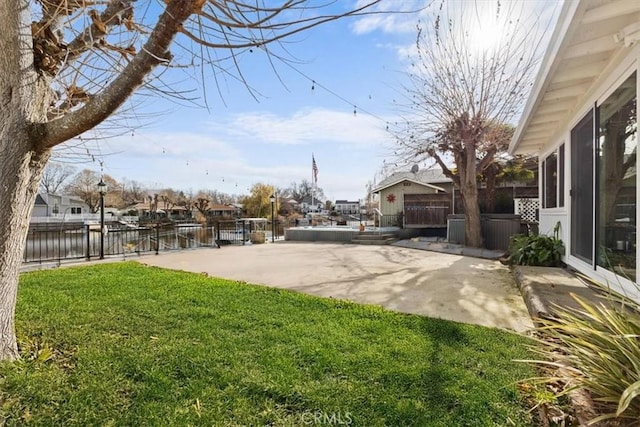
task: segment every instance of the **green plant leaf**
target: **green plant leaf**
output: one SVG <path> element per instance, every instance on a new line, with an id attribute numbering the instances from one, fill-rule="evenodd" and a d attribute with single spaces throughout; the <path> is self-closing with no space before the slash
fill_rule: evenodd
<path id="1" fill-rule="evenodd" d="M 640 381 L 636 381 L 636 382 L 627 387 L 621 395 L 616 413 L 616 416 L 620 416 L 629 406 L 632 400 L 637 397 L 640 393 Z"/>

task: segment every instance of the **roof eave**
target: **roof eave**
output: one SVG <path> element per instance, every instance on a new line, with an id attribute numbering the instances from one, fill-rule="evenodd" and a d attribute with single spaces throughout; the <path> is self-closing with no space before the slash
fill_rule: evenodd
<path id="1" fill-rule="evenodd" d="M 547 49 L 544 56 L 533 87 L 528 99 L 513 137 L 509 144 L 508 151 L 509 154 L 525 154 L 535 152 L 539 147 L 535 149 L 524 149 L 525 147 L 520 148 L 524 134 L 533 116 L 533 112 L 538 108 L 544 96 L 544 93 L 550 82 L 554 72 L 560 61 L 558 54 L 565 46 L 567 42 L 567 36 L 579 26 L 579 22 L 574 19 L 580 8 L 584 7 L 583 3 L 576 1 L 565 1 Z"/>
<path id="2" fill-rule="evenodd" d="M 372 190 L 372 193 L 378 193 L 383 190 L 398 184 L 404 181 L 408 181 L 416 184 L 435 189 L 439 191 L 446 192 L 446 190 L 441 187 L 431 184 L 422 182 L 415 180 L 410 179 L 405 177 L 406 178 L 402 178 L 390 183 L 383 186 L 380 186 Z"/>

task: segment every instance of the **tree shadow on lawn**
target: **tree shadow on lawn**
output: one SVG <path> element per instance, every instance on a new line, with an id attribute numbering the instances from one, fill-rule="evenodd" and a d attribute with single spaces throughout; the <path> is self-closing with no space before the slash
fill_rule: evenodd
<path id="1" fill-rule="evenodd" d="M 447 412 L 455 410 L 461 403 L 458 396 L 450 390 L 451 383 L 459 380 L 454 377 L 451 366 L 447 366 L 442 354 L 448 354 L 456 348 L 468 346 L 468 341 L 465 334 L 457 323 L 435 319 L 421 322 L 421 327 L 426 335 L 430 337 L 433 346 L 428 357 L 429 363 L 422 375 L 422 385 L 427 403 L 432 407 L 440 407 Z"/>
<path id="2" fill-rule="evenodd" d="M 521 340 L 517 335 L 494 328 L 489 329 L 477 326 L 437 319 L 423 319 L 419 326 L 423 333 L 428 336 L 432 346 L 427 356 L 428 364 L 422 373 L 421 380 L 426 405 L 431 409 L 431 415 L 444 418 L 430 418 L 436 425 L 448 418 L 453 425 L 463 421 L 466 425 L 507 424 L 507 419 L 518 420 L 524 424 L 528 422 L 527 410 L 516 388 L 517 374 L 514 369 L 507 369 L 507 365 L 513 364 L 515 342 L 510 339 Z M 505 339 L 503 349 L 487 344 L 490 340 L 485 340 L 486 333 L 493 334 Z"/>

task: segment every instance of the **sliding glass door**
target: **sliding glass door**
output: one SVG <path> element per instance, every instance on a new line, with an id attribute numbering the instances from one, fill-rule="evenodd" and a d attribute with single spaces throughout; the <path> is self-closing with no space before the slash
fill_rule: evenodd
<path id="1" fill-rule="evenodd" d="M 570 192 L 571 200 L 571 255 L 593 265 L 594 216 L 593 212 L 594 192 L 594 122 L 592 110 L 571 130 L 571 188 Z"/>
<path id="2" fill-rule="evenodd" d="M 637 132 L 636 87 L 636 73 L 632 73 L 598 108 L 598 219 L 598 256 L 597 261 L 599 266 L 606 268 L 632 280 L 636 281 L 636 190 L 637 182 L 636 175 Z"/>

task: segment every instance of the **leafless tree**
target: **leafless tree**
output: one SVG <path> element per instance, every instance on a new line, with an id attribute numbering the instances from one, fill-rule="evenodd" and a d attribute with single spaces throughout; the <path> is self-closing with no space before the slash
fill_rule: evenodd
<path id="1" fill-rule="evenodd" d="M 201 195 L 195 199 L 193 203 L 193 205 L 204 218 L 206 219 L 208 215 L 209 207 L 211 202 L 209 198 L 203 195 Z"/>
<path id="2" fill-rule="evenodd" d="M 233 203 L 237 200 L 237 196 L 232 195 L 216 190 L 204 189 L 199 191 L 199 194 L 204 196 L 209 199 L 211 203 L 216 204 L 228 204 Z"/>
<path id="3" fill-rule="evenodd" d="M 40 182 L 40 191 L 46 194 L 57 194 L 69 177 L 75 173 L 76 167 L 55 162 L 49 162 L 46 166 L 43 172 L 42 178 Z"/>
<path id="4" fill-rule="evenodd" d="M 296 201 L 300 203 L 304 198 L 314 196 L 315 199 L 320 200 L 325 198 L 322 188 L 316 187 L 315 189 L 314 186 L 310 181 L 304 179 L 298 183 L 293 181 L 290 186 L 282 192 L 287 194 Z"/>
<path id="5" fill-rule="evenodd" d="M 541 22 L 535 11 L 526 10 L 526 2 L 496 2 L 493 6 L 487 2 L 462 2 L 459 9 L 450 8 L 443 2 L 435 13 L 431 26 L 418 29 L 416 48 L 417 54 L 408 75 L 410 83 L 405 87 L 407 103 L 403 108 L 404 120 L 390 127 L 397 140 L 396 151 L 398 161 L 408 163 L 430 159 L 434 160 L 460 191 L 466 215 L 466 245 L 482 247 L 477 179 L 494 161 L 496 153 L 505 151 L 513 131 L 510 125 L 519 113 L 531 88 L 539 57 L 542 31 Z M 485 39 L 491 35 L 495 37 L 491 40 Z"/>
<path id="6" fill-rule="evenodd" d="M 163 203 L 162 204 L 162 209 L 169 211 L 177 204 L 178 194 L 175 190 L 168 188 L 165 189 L 161 190 L 160 195 L 160 199 Z"/>
<path id="7" fill-rule="evenodd" d="M 100 180 L 100 176 L 94 170 L 84 169 L 78 173 L 73 177 L 65 188 L 65 192 L 69 195 L 76 196 L 89 206 L 92 212 L 96 212 L 99 206 L 100 196 L 98 190 L 97 185 Z"/>
<path id="8" fill-rule="evenodd" d="M 358 4 L 357 9 L 341 13 L 324 13 L 332 3 L 335 11 L 337 3 L 320 0 L 323 4 L 309 0 L 252 1 L 218 0 L 167 0 L 160 2 L 125 0 L 83 1 L 77 0 L 1 0 L 0 7 L 3 27 L 0 36 L 0 174 L 4 182 L 0 194 L 0 359 L 16 359 L 18 355 L 14 326 L 14 315 L 19 271 L 29 220 L 43 171 L 53 148 L 102 124 L 117 111 L 122 111 L 125 103 L 138 88 L 145 86 L 165 95 L 184 100 L 187 96 L 160 79 L 168 67 L 173 65 L 208 64 L 216 77 L 224 73 L 246 83 L 236 58 L 244 52 L 261 51 L 273 62 L 280 57 L 270 47 L 272 43 L 320 24 L 346 16 L 361 15 L 379 0 Z M 181 58 L 185 63 L 179 64 L 175 58 Z"/>
<path id="9" fill-rule="evenodd" d="M 123 179 L 121 186 L 122 194 L 123 206 L 129 206 L 133 205 L 138 202 L 144 201 L 147 193 L 147 190 L 139 181 Z"/>
<path id="10" fill-rule="evenodd" d="M 177 200 L 176 202 L 178 206 L 181 206 L 185 208 L 187 217 L 190 217 L 195 203 L 193 199 L 192 194 L 186 194 L 182 191 L 180 191 L 177 196 Z"/>

